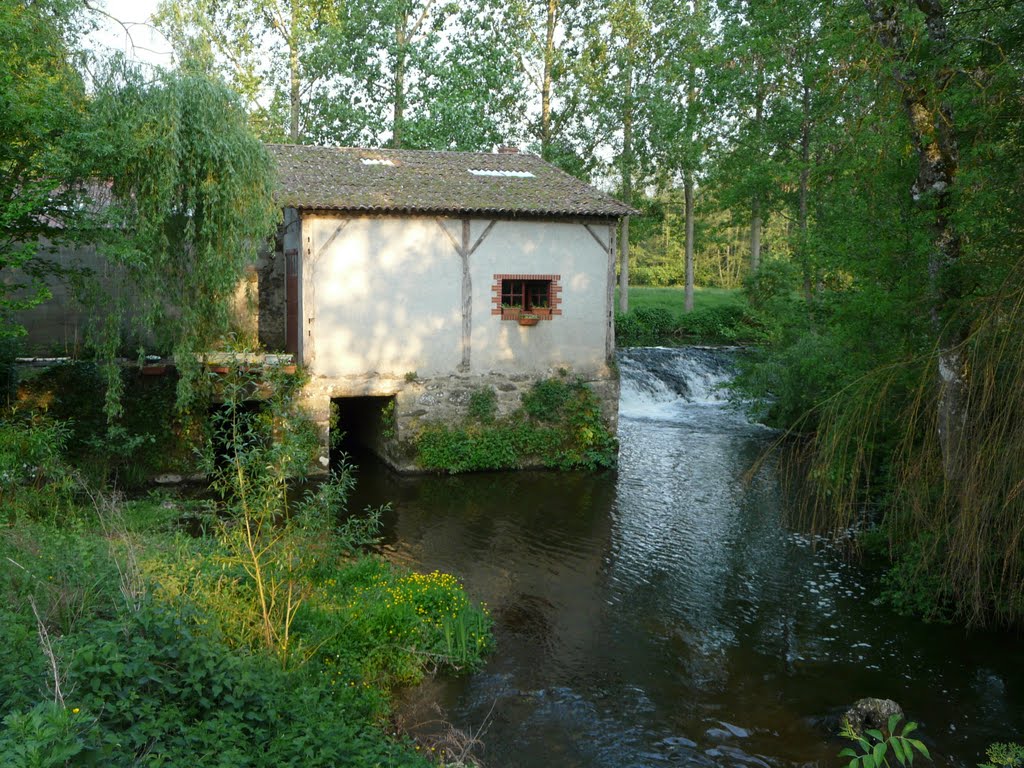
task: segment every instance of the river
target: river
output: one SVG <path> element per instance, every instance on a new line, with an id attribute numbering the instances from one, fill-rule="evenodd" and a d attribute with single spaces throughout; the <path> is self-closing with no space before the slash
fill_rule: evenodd
<path id="1" fill-rule="evenodd" d="M 385 548 L 393 559 L 415 568 L 456 573 L 474 598 L 487 602 L 496 618 L 497 650 L 484 669 L 468 677 L 433 682 L 424 698 L 436 699 L 452 723 L 470 733 L 481 729 L 482 759 L 490 767 L 771 766 L 838 765 L 843 742 L 828 734 L 824 721 L 864 695 L 896 699 L 916 722 L 938 765 L 975 766 L 991 741 L 1024 740 L 1024 661 L 1017 638 L 920 623 L 877 605 L 877 575 L 843 559 L 826 541 L 786 528 L 776 470 L 768 463 L 751 478 L 748 472 L 776 435 L 729 405 L 720 387 L 729 379 L 730 351 L 652 348 L 621 351 L 620 462 L 617 473 L 492 473 L 453 477 L 398 478 L 379 465 L 362 461 L 356 505 L 390 501 Z M 418 713 L 410 695 L 406 724 L 433 718 Z"/>

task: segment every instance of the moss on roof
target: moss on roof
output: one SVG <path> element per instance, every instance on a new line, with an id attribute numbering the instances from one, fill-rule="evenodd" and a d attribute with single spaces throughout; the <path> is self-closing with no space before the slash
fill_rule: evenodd
<path id="1" fill-rule="evenodd" d="M 283 205 L 302 209 L 383 212 L 462 213 L 615 218 L 636 213 L 633 209 L 532 155 L 519 153 L 498 154 L 324 147 L 292 145 L 266 145 L 277 166 L 279 202 Z M 501 174 L 510 172 L 529 176 L 472 174 L 470 169 Z M 367 164 L 364 160 L 385 161 Z"/>

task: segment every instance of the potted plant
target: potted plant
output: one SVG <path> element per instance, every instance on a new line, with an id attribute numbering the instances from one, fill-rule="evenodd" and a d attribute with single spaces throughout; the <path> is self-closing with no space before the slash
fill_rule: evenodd
<path id="1" fill-rule="evenodd" d="M 537 325 L 540 320 L 540 316 L 532 311 L 524 311 L 519 314 L 518 321 L 520 326 L 532 326 Z"/>

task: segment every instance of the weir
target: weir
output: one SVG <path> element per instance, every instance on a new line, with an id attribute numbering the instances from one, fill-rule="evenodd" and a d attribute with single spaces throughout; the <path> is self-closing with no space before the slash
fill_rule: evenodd
<path id="1" fill-rule="evenodd" d="M 620 371 L 620 391 L 619 412 L 621 417 L 634 418 L 673 419 L 679 415 L 680 409 L 688 405 L 725 404 L 729 396 L 727 385 L 735 370 L 736 351 L 731 349 L 694 347 L 684 348 L 628 348 L 619 351 L 617 358 Z"/>

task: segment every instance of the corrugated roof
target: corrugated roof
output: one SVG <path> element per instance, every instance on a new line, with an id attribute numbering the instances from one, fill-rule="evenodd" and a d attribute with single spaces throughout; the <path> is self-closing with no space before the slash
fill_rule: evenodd
<path id="1" fill-rule="evenodd" d="M 534 156 L 522 153 L 479 153 L 273 145 L 266 145 L 277 167 L 280 204 L 301 209 L 382 212 L 464 213 L 554 216 L 618 217 L 635 214 L 635 210 Z"/>

